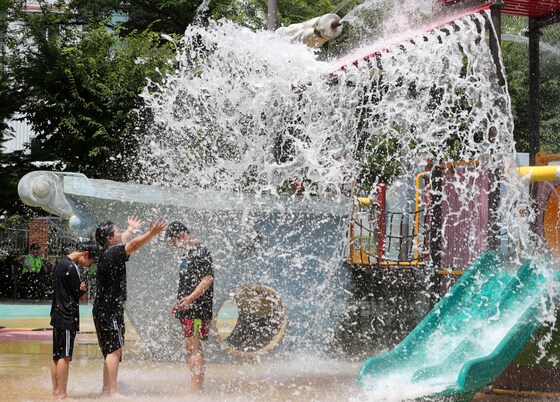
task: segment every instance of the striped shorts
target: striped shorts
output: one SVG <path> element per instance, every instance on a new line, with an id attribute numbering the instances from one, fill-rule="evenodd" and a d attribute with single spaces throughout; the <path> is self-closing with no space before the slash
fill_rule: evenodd
<path id="1" fill-rule="evenodd" d="M 124 322 L 120 322 L 118 319 L 113 319 L 113 329 L 108 331 L 101 330 L 97 332 L 98 343 L 104 358 L 108 355 L 124 347 L 125 339 L 124 340 L 125 332 L 125 327 Z M 122 361 L 122 352 L 120 360 Z"/>
<path id="2" fill-rule="evenodd" d="M 59 359 L 67 357 L 72 361 L 73 348 L 76 335 L 76 331 L 54 327 L 53 330 L 53 360 L 58 361 Z"/>

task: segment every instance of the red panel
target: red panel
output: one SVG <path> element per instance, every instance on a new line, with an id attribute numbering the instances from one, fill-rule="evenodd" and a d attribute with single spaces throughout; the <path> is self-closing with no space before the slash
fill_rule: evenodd
<path id="1" fill-rule="evenodd" d="M 503 13 L 507 15 L 539 17 L 560 12 L 560 1 L 548 0 L 511 0 L 504 3 Z"/>
<path id="2" fill-rule="evenodd" d="M 504 6 L 502 10 L 502 14 L 509 15 L 531 17 L 540 17 L 553 14 L 560 14 L 560 0 L 504 0 Z M 445 5 L 449 5 L 461 3 L 461 0 L 441 0 L 440 4 Z"/>
<path id="3" fill-rule="evenodd" d="M 483 11 L 488 9 L 492 3 L 485 3 L 473 8 L 457 11 L 451 15 L 447 15 L 442 19 L 433 21 L 419 29 L 406 32 L 403 34 L 408 35 L 408 39 L 404 39 L 401 37 L 397 37 L 396 39 L 387 41 L 383 43 L 384 48 L 377 48 L 374 50 L 364 50 L 364 54 L 358 54 L 354 53 L 345 58 L 338 59 L 336 71 L 342 70 L 343 71 L 353 65 L 356 66 L 361 62 L 377 57 L 389 48 L 397 47 L 398 45 L 407 41 L 425 32 L 433 31 L 461 18 L 477 13 L 483 12 Z M 447 2 L 444 5 L 456 3 L 456 0 L 443 0 Z"/>

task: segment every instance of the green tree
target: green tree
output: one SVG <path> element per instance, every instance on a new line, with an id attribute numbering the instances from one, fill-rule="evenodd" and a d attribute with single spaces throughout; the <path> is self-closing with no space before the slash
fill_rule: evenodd
<path id="1" fill-rule="evenodd" d="M 27 209 L 18 198 L 17 185 L 21 176 L 35 168 L 28 154 L 21 150 L 13 152 L 6 152 L 5 142 L 14 137 L 14 131 L 7 122 L 13 119 L 18 111 L 22 101 L 22 94 L 15 90 L 13 78 L 6 67 L 9 56 L 6 52 L 6 45 L 9 40 L 7 36 L 7 26 L 13 19 L 15 3 L 10 0 L 0 0 L 0 124 L 0 216 L 4 216 L 9 213 L 20 213 Z"/>
<path id="2" fill-rule="evenodd" d="M 209 15 L 215 19 L 226 18 L 245 26 L 256 29 L 265 29 L 267 25 L 268 0 L 250 0 L 243 2 L 228 0 L 211 0 L 209 7 Z M 284 26 L 305 21 L 318 16 L 335 11 L 339 5 L 344 9 L 338 11 L 346 12 L 349 8 L 346 7 L 350 2 L 346 0 L 337 1 L 327 0 L 279 0 L 277 4 L 277 17 L 279 26 Z"/>
<path id="3" fill-rule="evenodd" d="M 504 18 L 504 33 L 514 34 L 520 41 L 502 41 L 502 52 L 511 100 L 515 127 L 514 132 L 514 138 L 516 142 L 516 149 L 520 152 L 529 152 L 529 62 L 527 41 L 523 40 L 527 27 L 527 20 L 523 18 Z M 560 26 L 556 24 L 543 28 L 540 42 L 548 46 L 541 45 L 541 56 L 540 68 L 541 82 L 540 86 L 541 98 L 540 130 L 541 134 L 541 150 L 551 153 L 560 153 L 560 145 L 558 141 L 558 135 L 560 131 L 560 101 L 560 78 L 560 35 Z M 559 51 L 554 51 L 555 46 Z"/>
<path id="4" fill-rule="evenodd" d="M 90 24 L 82 32 L 50 12 L 37 16 L 26 16 L 25 37 L 32 38 L 33 46 L 19 46 L 18 51 L 12 62 L 12 71 L 19 92 L 26 95 L 21 109 L 37 134 L 31 146 L 33 153 L 43 160 L 60 161 L 67 170 L 81 172 L 92 178 L 126 180 L 129 164 L 135 145 L 132 134 L 137 118 L 135 110 L 142 105 L 141 93 L 150 80 L 158 83 L 171 65 L 169 61 L 174 53 L 171 42 L 162 43 L 159 35 L 151 31 L 131 32 L 123 40 L 119 36 L 119 31 L 108 30 L 103 23 Z"/>
<path id="5" fill-rule="evenodd" d="M 18 94 L 13 91 L 9 75 L 5 69 L 7 57 L 5 51 L 5 47 L 7 28 L 10 21 L 10 17 L 9 13 L 12 7 L 12 1 L 8 0 L 0 0 L 0 151 L 4 148 L 4 143 L 8 140 L 13 137 L 13 133 L 6 121 L 11 118 L 18 109 L 19 99 Z"/>
<path id="6" fill-rule="evenodd" d="M 192 24 L 197 18 L 202 22 L 209 18 L 217 20 L 227 18 L 239 24 L 255 29 L 262 29 L 266 28 L 268 0 L 249 0 L 241 2 L 236 0 L 210 0 L 207 4 L 200 0 L 148 0 L 130 1 L 106 0 L 102 2 L 88 1 L 95 4 L 88 6 L 96 16 L 107 16 L 107 10 L 117 10 L 126 14 L 128 18 L 124 25 L 124 30 L 142 30 L 148 27 L 155 31 L 170 34 L 183 34 L 188 25 Z M 287 25 L 300 22 L 320 15 L 331 12 L 339 5 L 346 5 L 350 1 L 314 0 L 307 1 L 301 0 L 278 0 L 278 25 Z"/>
<path id="7" fill-rule="evenodd" d="M 543 83 L 541 90 L 542 101 L 541 102 L 542 111 L 541 116 L 541 150 L 551 153 L 560 153 L 560 143 L 558 140 L 560 133 L 560 28 L 560 24 L 554 24 L 543 29 L 542 42 L 547 44 L 547 49 L 543 49 L 541 56 L 541 79 Z"/>
<path id="8" fill-rule="evenodd" d="M 128 32 L 136 30 L 141 31 L 148 29 L 158 32 L 170 34 L 184 34 L 186 29 L 194 20 L 197 14 L 197 11 L 203 0 L 135 0 L 133 1 L 106 1 L 106 6 L 113 10 L 117 10 L 127 15 L 127 20 L 123 25 L 124 32 Z"/>

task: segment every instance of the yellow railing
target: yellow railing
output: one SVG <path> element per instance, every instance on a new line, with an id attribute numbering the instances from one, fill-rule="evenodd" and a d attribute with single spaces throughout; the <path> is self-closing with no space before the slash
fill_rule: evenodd
<path id="1" fill-rule="evenodd" d="M 372 217 L 372 210 L 373 202 L 368 198 L 362 197 L 354 198 L 354 204 L 350 226 L 350 250 L 349 263 L 356 265 L 374 265 L 378 263 L 377 252 L 377 243 L 374 232 L 375 228 L 366 228 L 368 233 L 364 236 L 363 231 L 364 225 L 360 224 L 360 234 L 356 234 L 356 218 L 359 213 L 364 213 L 368 217 Z"/>
<path id="2" fill-rule="evenodd" d="M 376 205 L 367 197 L 355 197 L 350 228 L 350 254 L 349 259 L 351 264 L 362 265 L 403 266 L 412 266 L 424 264 L 419 254 L 420 249 L 420 227 L 422 180 L 426 180 L 431 172 L 422 172 L 417 175 L 415 181 L 415 200 L 414 246 L 413 255 L 411 261 L 383 261 L 379 258 L 377 249 L 378 241 L 375 226 L 378 222 L 373 218 Z M 542 166 L 532 166 L 516 167 L 516 173 L 524 180 L 535 182 L 560 180 L 560 166 Z M 460 167 L 478 166 L 480 161 L 467 161 L 452 162 L 440 164 L 439 168 L 448 170 Z M 537 164 L 542 164 L 560 160 L 560 154 L 547 154 L 541 151 L 536 158 Z M 356 225 L 355 218 L 357 212 L 364 212 L 370 219 L 366 228 L 362 225 L 358 225 L 362 228 L 360 234 L 356 233 Z M 451 275 L 458 275 L 461 271 L 453 271 Z M 449 271 L 442 271 L 442 274 L 449 274 Z"/>

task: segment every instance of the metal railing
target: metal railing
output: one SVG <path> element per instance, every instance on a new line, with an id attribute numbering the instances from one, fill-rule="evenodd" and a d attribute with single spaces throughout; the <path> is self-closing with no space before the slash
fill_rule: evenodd
<path id="1" fill-rule="evenodd" d="M 350 250 L 349 263 L 357 265 L 396 266 L 410 266 L 423 265 L 425 260 L 424 240 L 427 239 L 424 210 L 420 209 L 410 212 L 401 212 L 387 211 L 375 202 L 363 202 L 362 199 L 357 199 L 354 208 L 350 225 Z M 418 227 L 416 222 L 422 222 Z"/>
<path id="2" fill-rule="evenodd" d="M 4 256 L 17 254 L 22 255 L 27 253 L 28 247 L 28 228 L 7 228 L 0 231 L 0 257 Z"/>
<path id="3" fill-rule="evenodd" d="M 69 251 L 74 247 L 79 239 L 73 234 L 69 230 L 67 226 L 67 219 L 55 217 L 48 217 L 49 224 L 48 227 L 49 232 L 48 241 L 48 254 L 53 256 L 63 254 Z M 10 255 L 25 255 L 28 253 L 29 241 L 29 229 L 26 227 L 10 228 L 0 229 L 0 257 Z"/>

